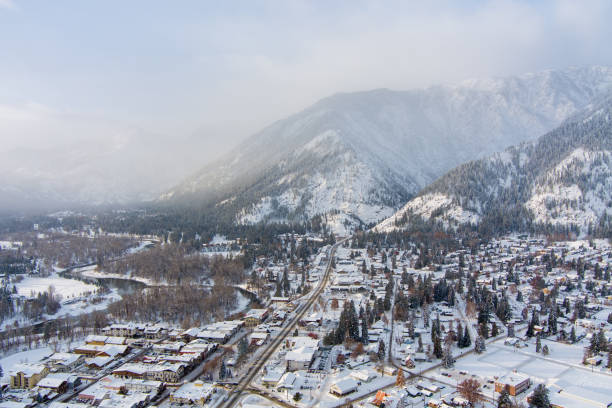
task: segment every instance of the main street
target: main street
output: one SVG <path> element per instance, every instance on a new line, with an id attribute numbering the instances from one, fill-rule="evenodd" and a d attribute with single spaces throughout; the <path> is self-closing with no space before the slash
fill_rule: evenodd
<path id="1" fill-rule="evenodd" d="M 332 269 L 332 262 L 334 258 L 337 247 L 343 243 L 346 239 L 333 244 L 329 251 L 326 269 L 323 277 L 306 302 L 300 306 L 292 319 L 282 330 L 268 346 L 262 354 L 258 362 L 250 368 L 245 377 L 240 380 L 237 386 L 226 401 L 221 406 L 221 408 L 230 408 L 236 406 L 237 402 L 243 393 L 249 388 L 252 381 L 258 373 L 282 343 L 294 330 L 298 323 L 309 310 L 327 285 Z"/>

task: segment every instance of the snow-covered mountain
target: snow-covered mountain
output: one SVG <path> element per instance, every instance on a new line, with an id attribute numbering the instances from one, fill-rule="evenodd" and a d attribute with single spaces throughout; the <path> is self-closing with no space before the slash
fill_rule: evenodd
<path id="1" fill-rule="evenodd" d="M 422 90 L 402 91 L 379 90 L 337 95 L 322 100 L 304 111 L 275 123 L 247 140 L 223 159 L 208 166 L 162 196 L 160 200 L 204 201 L 215 202 L 219 211 L 235 214 L 235 221 L 247 223 L 276 219 L 301 219 L 332 212 L 337 222 L 374 222 L 390 215 L 417 192 L 457 165 L 535 138 L 559 125 L 565 119 L 585 107 L 612 86 L 612 67 L 587 67 L 522 75 L 518 77 L 467 81 L 454 85 L 436 86 Z"/>
<path id="2" fill-rule="evenodd" d="M 535 230 L 539 231 L 572 232 L 584 235 L 595 232 L 606 234 L 611 231 L 612 199 L 612 93 L 602 97 L 584 110 L 567 120 L 564 124 L 533 142 L 527 142 L 486 158 L 464 164 L 451 171 L 422 191 L 399 211 L 376 227 L 376 231 L 388 231 L 405 227 L 415 215 L 427 219 L 433 219 L 451 227 L 466 224 L 479 225 L 482 231 Z"/>

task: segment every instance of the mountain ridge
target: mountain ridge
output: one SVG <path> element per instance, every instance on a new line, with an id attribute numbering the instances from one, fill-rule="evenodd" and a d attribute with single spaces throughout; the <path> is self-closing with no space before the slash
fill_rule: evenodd
<path id="1" fill-rule="evenodd" d="M 222 159 L 206 167 L 160 197 L 161 202 L 207 200 L 236 213 L 235 221 L 251 223 L 270 220 L 303 220 L 318 214 L 340 211 L 350 218 L 371 223 L 391 214 L 420 190 L 455 166 L 522 142 L 532 140 L 561 123 L 566 118 L 582 109 L 612 84 L 612 68 L 596 66 L 543 72 L 502 79 L 471 80 L 455 85 L 439 85 L 424 89 L 406 91 L 376 90 L 332 95 L 297 113 L 274 123 L 254 135 Z"/>
<path id="2" fill-rule="evenodd" d="M 413 215 L 455 227 L 466 224 L 477 225 L 482 229 L 507 231 L 532 229 L 589 235 L 596 231 L 605 235 L 610 229 L 609 217 L 612 213 L 612 108 L 612 93 L 607 93 L 585 109 L 566 120 L 563 124 L 532 142 L 526 142 L 482 159 L 466 163 L 450 171 L 424 189 L 398 212 L 376 226 L 375 231 L 386 232 L 404 228 Z"/>

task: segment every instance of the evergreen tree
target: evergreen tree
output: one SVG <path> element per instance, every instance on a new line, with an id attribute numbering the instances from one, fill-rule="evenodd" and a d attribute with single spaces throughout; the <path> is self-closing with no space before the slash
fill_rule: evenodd
<path id="1" fill-rule="evenodd" d="M 379 340 L 377 355 L 380 361 L 384 361 L 385 357 L 385 343 L 381 340 Z"/>
<path id="2" fill-rule="evenodd" d="M 436 333 L 432 336 L 433 348 L 433 353 L 435 357 L 439 359 L 443 357 L 443 351 L 441 343 L 440 335 L 437 334 L 437 332 L 433 332 Z"/>
<path id="3" fill-rule="evenodd" d="M 550 401 L 548 395 L 548 390 L 543 384 L 539 384 L 535 388 L 531 398 L 530 408 L 550 408 L 551 406 Z"/>
<path id="4" fill-rule="evenodd" d="M 482 306 L 479 311 L 478 318 L 478 323 L 482 325 L 483 324 L 488 324 L 490 319 L 490 315 L 489 312 L 488 307 L 484 306 Z"/>
<path id="5" fill-rule="evenodd" d="M 467 324 L 464 330 L 463 340 L 463 344 L 462 346 L 463 348 L 470 347 L 471 345 L 471 338 L 469 334 L 469 332 L 468 327 Z"/>
<path id="6" fill-rule="evenodd" d="M 359 331 L 359 323 L 358 318 L 356 314 L 353 300 L 351 300 L 349 304 L 348 317 L 348 329 L 350 338 L 356 341 L 358 341 L 361 339 Z"/>
<path id="7" fill-rule="evenodd" d="M 608 344 L 603 328 L 599 330 L 597 337 L 598 348 L 599 352 L 606 352 L 608 349 Z"/>
<path id="8" fill-rule="evenodd" d="M 277 284 L 275 294 L 274 296 L 277 297 L 282 297 L 282 291 L 281 282 L 279 281 L 277 281 Z"/>
<path id="9" fill-rule="evenodd" d="M 536 315 L 537 317 L 535 310 L 534 310 L 526 332 L 526 336 L 529 338 L 533 337 L 535 335 L 535 331 L 534 328 L 536 324 Z"/>
<path id="10" fill-rule="evenodd" d="M 491 335 L 492 337 L 496 337 L 499 333 L 498 326 L 497 328 L 496 322 L 493 322 L 492 324 L 492 328 Z"/>
<path id="11" fill-rule="evenodd" d="M 500 394 L 498 398 L 497 405 L 498 408 L 512 408 L 513 406 L 508 389 L 507 387 L 504 387 Z"/>
<path id="12" fill-rule="evenodd" d="M 593 355 L 598 353 L 599 351 L 599 346 L 598 337 L 596 333 L 592 333 L 592 335 L 590 341 L 589 349 L 590 351 Z"/>
<path id="13" fill-rule="evenodd" d="M 361 342 L 365 345 L 367 345 L 369 342 L 368 326 L 366 318 L 365 319 L 365 315 L 363 319 L 362 318 L 361 333 Z"/>
<path id="14" fill-rule="evenodd" d="M 576 334 L 575 327 L 572 326 L 572 328 L 570 334 L 570 341 L 572 344 L 576 343 L 577 339 Z"/>
<path id="15" fill-rule="evenodd" d="M 556 334 L 558 330 L 557 325 L 557 318 L 554 306 L 550 311 L 548 319 L 548 331 L 552 334 Z"/>
<path id="16" fill-rule="evenodd" d="M 443 364 L 445 368 L 451 368 L 454 364 L 454 360 L 451 349 L 450 345 L 449 345 L 444 349 L 443 360 Z"/>
<path id="17" fill-rule="evenodd" d="M 285 268 L 283 274 L 282 285 L 283 283 L 283 288 L 285 296 L 289 296 L 290 294 L 290 285 L 288 277 L 288 270 L 289 269 Z"/>
<path id="18" fill-rule="evenodd" d="M 404 267 L 401 277 L 401 281 L 400 281 L 402 285 L 407 285 L 408 283 L 408 276 L 409 276 L 405 268 Z"/>

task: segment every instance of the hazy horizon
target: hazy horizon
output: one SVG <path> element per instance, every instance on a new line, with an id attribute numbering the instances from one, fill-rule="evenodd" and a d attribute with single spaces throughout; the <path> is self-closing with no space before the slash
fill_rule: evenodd
<path id="1" fill-rule="evenodd" d="M 612 50 L 607 46 L 612 30 L 607 23 L 612 13 L 612 4 L 605 1 L 572 2 L 488 1 L 383 2 L 237 2 L 220 4 L 191 1 L 172 7 L 162 1 L 109 2 L 39 2 L 24 0 L 0 0 L 0 50 L 3 62 L 0 68 L 0 154 L 16 151 L 41 151 L 37 172 L 54 171 L 43 159 L 61 153 L 53 162 L 88 164 L 100 173 L 108 169 L 95 165 L 88 155 L 114 158 L 113 153 L 129 147 L 131 167 L 152 167 L 135 177 L 146 185 L 167 185 L 205 165 L 264 127 L 333 94 L 382 88 L 406 90 L 476 78 L 501 77 L 573 66 L 612 65 Z"/>

